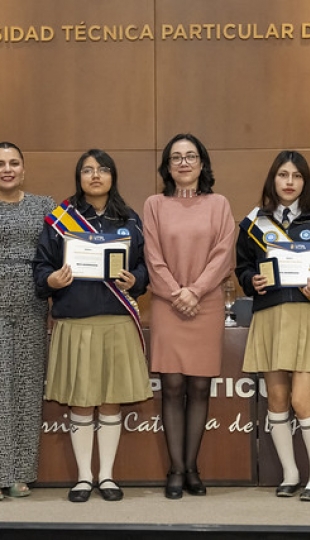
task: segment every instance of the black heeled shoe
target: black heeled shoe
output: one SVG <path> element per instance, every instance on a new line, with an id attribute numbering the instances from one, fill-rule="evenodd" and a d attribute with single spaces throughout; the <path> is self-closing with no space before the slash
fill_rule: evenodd
<path id="1" fill-rule="evenodd" d="M 196 496 L 202 496 L 206 495 L 206 488 L 202 482 L 199 476 L 199 474 L 197 470 L 187 470 L 185 474 L 185 488 L 189 494 Z"/>
<path id="2" fill-rule="evenodd" d="M 177 471 L 170 471 L 167 475 L 167 481 L 165 489 L 165 497 L 169 499 L 178 499 L 182 498 L 183 494 L 184 474 L 184 473 Z"/>
<path id="3" fill-rule="evenodd" d="M 85 484 L 89 485 L 91 489 L 78 489 L 78 490 L 73 488 L 69 491 L 68 496 L 68 500 L 71 502 L 86 502 L 89 500 L 91 493 L 93 489 L 93 485 L 91 482 L 87 481 L 80 481 L 76 483 L 75 487 L 79 484 Z"/>

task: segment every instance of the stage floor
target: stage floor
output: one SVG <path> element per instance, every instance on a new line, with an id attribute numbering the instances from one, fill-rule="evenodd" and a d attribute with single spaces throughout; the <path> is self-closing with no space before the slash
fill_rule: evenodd
<path id="1" fill-rule="evenodd" d="M 277 498 L 274 494 L 274 488 L 242 487 L 209 487 L 207 497 L 194 497 L 185 493 L 181 500 L 169 500 L 165 498 L 161 487 L 141 487 L 124 488 L 125 498 L 119 502 L 105 502 L 95 489 L 89 501 L 85 503 L 70 503 L 67 499 L 67 488 L 34 488 L 30 497 L 19 499 L 6 498 L 0 502 L 0 536 L 3 523 L 14 525 L 19 523 L 30 524 L 84 524 L 143 525 L 147 524 L 177 526 L 181 525 L 210 526 L 269 526 L 302 527 L 310 532 L 310 503 L 300 501 L 298 496 L 289 499 Z"/>

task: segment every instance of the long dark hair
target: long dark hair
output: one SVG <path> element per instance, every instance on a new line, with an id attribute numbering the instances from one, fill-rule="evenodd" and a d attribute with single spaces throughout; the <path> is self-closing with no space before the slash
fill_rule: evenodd
<path id="1" fill-rule="evenodd" d="M 268 172 L 263 188 L 261 200 L 261 207 L 268 212 L 272 212 L 277 208 L 280 203 L 279 197 L 276 192 L 275 183 L 275 178 L 280 167 L 286 163 L 291 162 L 302 176 L 304 183 L 302 191 L 299 200 L 300 211 L 305 212 L 310 210 L 310 173 L 309 166 L 303 155 L 296 151 L 288 150 L 284 150 L 277 155 Z"/>
<path id="2" fill-rule="evenodd" d="M 19 154 L 23 164 L 24 164 L 24 157 L 22 152 L 18 146 L 13 143 L 9 142 L 0 142 L 0 148 L 7 149 L 12 148 L 16 150 Z"/>
<path id="3" fill-rule="evenodd" d="M 174 143 L 181 140 L 187 140 L 194 144 L 201 159 L 202 167 L 199 177 L 197 190 L 199 194 L 204 193 L 213 193 L 212 187 L 215 181 L 211 167 L 210 157 L 207 150 L 198 138 L 189 133 L 184 134 L 180 133 L 173 137 L 168 143 L 164 149 L 162 155 L 162 161 L 158 169 L 158 171 L 162 178 L 164 183 L 163 194 L 167 196 L 171 196 L 174 194 L 176 187 L 175 183 L 169 171 L 169 161 L 171 149 Z"/>
<path id="4" fill-rule="evenodd" d="M 70 199 L 71 203 L 78 208 L 84 200 L 84 192 L 81 185 L 81 173 L 85 160 L 89 157 L 93 157 L 100 166 L 106 166 L 110 168 L 110 170 L 112 181 L 111 187 L 108 198 L 105 214 L 114 219 L 116 219 L 121 222 L 125 222 L 129 217 L 130 210 L 121 196 L 118 190 L 117 181 L 118 176 L 115 163 L 111 156 L 102 150 L 98 149 L 90 149 L 81 156 L 77 162 L 75 175 L 76 185 L 76 193 Z"/>

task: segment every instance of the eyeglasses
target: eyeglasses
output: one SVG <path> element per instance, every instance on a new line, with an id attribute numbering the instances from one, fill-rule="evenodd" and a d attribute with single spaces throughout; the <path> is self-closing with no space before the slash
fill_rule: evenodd
<path id="1" fill-rule="evenodd" d="M 200 156 L 194 153 L 195 152 L 190 152 L 183 156 L 180 154 L 173 154 L 169 159 L 171 164 L 177 166 L 182 164 L 184 159 L 188 165 L 194 165 L 197 163 L 198 159 Z"/>
<path id="2" fill-rule="evenodd" d="M 105 174 L 110 172 L 110 168 L 106 166 L 101 166 L 97 168 L 89 167 L 84 167 L 81 171 L 81 173 L 85 176 L 91 177 L 92 176 L 96 173 L 98 173 L 99 176 L 104 176 Z"/>

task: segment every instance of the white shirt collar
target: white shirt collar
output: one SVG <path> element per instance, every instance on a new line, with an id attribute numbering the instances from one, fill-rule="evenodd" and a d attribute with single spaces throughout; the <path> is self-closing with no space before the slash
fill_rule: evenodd
<path id="1" fill-rule="evenodd" d="M 288 221 L 291 222 L 298 217 L 301 213 L 299 206 L 299 201 L 298 199 L 292 203 L 293 204 L 289 206 L 290 212 L 288 216 Z M 280 222 L 282 221 L 282 217 L 284 208 L 286 208 L 286 207 L 280 204 L 274 212 L 273 215 L 275 219 Z"/>

